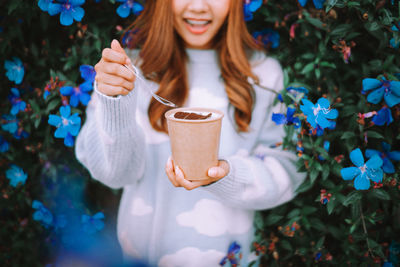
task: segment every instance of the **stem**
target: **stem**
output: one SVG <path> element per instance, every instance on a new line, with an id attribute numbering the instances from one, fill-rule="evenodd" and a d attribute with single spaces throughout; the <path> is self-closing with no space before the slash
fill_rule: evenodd
<path id="1" fill-rule="evenodd" d="M 261 85 L 262 84 L 257 83 L 253 83 L 256 85 L 261 88 L 276 94 L 276 95 L 280 95 L 278 94 L 280 93 L 274 90 Z"/>
<path id="2" fill-rule="evenodd" d="M 373 258 L 374 256 L 374 255 L 370 247 L 368 239 L 368 234 L 365 222 L 365 220 L 361 204 L 361 202 L 359 202 L 359 204 L 361 219 L 362 223 L 364 232 L 366 237 L 366 241 L 368 249 L 368 251 Z"/>

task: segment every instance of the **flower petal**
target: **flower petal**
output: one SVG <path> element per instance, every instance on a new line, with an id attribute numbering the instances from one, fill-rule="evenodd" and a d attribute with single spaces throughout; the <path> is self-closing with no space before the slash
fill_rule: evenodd
<path id="1" fill-rule="evenodd" d="M 346 180 L 351 180 L 359 174 L 361 173 L 360 169 L 356 167 L 346 167 L 348 168 L 344 168 L 340 170 L 343 179 Z"/>
<path id="2" fill-rule="evenodd" d="M 73 94 L 73 96 L 72 94 L 70 98 L 70 102 L 69 104 L 73 107 L 77 107 L 79 103 L 79 95 Z"/>
<path id="3" fill-rule="evenodd" d="M 383 170 L 381 168 L 375 169 L 374 169 L 367 168 L 366 175 L 367 173 L 368 178 L 377 183 L 381 182 L 383 177 Z"/>
<path id="4" fill-rule="evenodd" d="M 71 110 L 70 106 L 68 105 L 60 107 L 60 113 L 62 117 L 67 118 L 70 116 Z"/>
<path id="5" fill-rule="evenodd" d="M 61 12 L 60 19 L 60 23 L 65 26 L 69 26 L 72 25 L 73 21 L 73 18 L 72 11 L 68 10 L 65 10 Z"/>
<path id="6" fill-rule="evenodd" d="M 74 7 L 71 12 L 73 17 L 76 21 L 80 22 L 84 16 L 85 12 L 83 8 L 79 7 Z"/>
<path id="7" fill-rule="evenodd" d="M 384 94 L 384 97 L 385 101 L 389 107 L 392 107 L 400 103 L 400 96 L 396 96 L 395 94 L 391 93 L 387 94 Z"/>
<path id="8" fill-rule="evenodd" d="M 143 12 L 144 7 L 140 4 L 138 3 L 134 3 L 132 9 L 133 14 L 138 15 L 142 10 Z"/>
<path id="9" fill-rule="evenodd" d="M 90 101 L 91 97 L 89 94 L 85 93 L 81 93 L 79 98 L 81 103 L 85 106 L 87 106 L 88 102 Z"/>
<path id="10" fill-rule="evenodd" d="M 93 66 L 89 65 L 81 65 L 80 68 L 81 77 L 86 81 L 93 82 L 95 78 L 96 74 L 96 73 Z"/>
<path id="11" fill-rule="evenodd" d="M 263 2 L 262 0 L 251 0 L 249 4 L 249 10 L 250 12 L 254 12 L 260 8 Z"/>
<path id="12" fill-rule="evenodd" d="M 64 139 L 64 145 L 68 147 L 73 147 L 74 143 L 74 139 L 72 135 L 68 133 L 66 137 Z"/>
<path id="13" fill-rule="evenodd" d="M 330 104 L 329 100 L 323 97 L 322 97 L 318 99 L 317 104 L 320 105 L 321 108 L 329 109 L 330 105 Z"/>
<path id="14" fill-rule="evenodd" d="M 48 13 L 52 16 L 58 14 L 62 11 L 62 5 L 57 3 L 50 3 L 48 7 Z"/>
<path id="15" fill-rule="evenodd" d="M 381 87 L 380 88 L 371 92 L 367 97 L 367 101 L 374 104 L 378 104 L 382 99 L 384 94 L 384 89 L 385 88 Z"/>
<path id="16" fill-rule="evenodd" d="M 57 129 L 54 134 L 55 138 L 65 138 L 67 136 L 68 132 L 66 128 L 66 127 L 63 126 L 58 128 Z"/>
<path id="17" fill-rule="evenodd" d="M 117 13 L 120 17 L 124 18 L 128 17 L 130 13 L 130 9 L 128 5 L 126 4 L 121 4 L 117 9 Z"/>
<path id="18" fill-rule="evenodd" d="M 382 86 L 382 82 L 380 80 L 371 78 L 367 78 L 362 81 L 363 92 L 364 91 L 374 90 Z"/>
<path id="19" fill-rule="evenodd" d="M 286 119 L 285 115 L 278 113 L 273 113 L 272 116 L 272 122 L 273 120 L 276 124 L 281 125 L 279 124 L 284 124 L 286 123 Z"/>
<path id="20" fill-rule="evenodd" d="M 61 117 L 56 115 L 51 114 L 49 115 L 48 124 L 49 124 L 53 126 L 59 127 L 61 125 L 62 121 Z"/>
<path id="21" fill-rule="evenodd" d="M 69 3 L 74 6 L 79 6 L 84 4 L 85 2 L 85 0 L 69 0 Z"/>
<path id="22" fill-rule="evenodd" d="M 323 5 L 326 0 L 313 0 L 313 2 L 315 6 L 316 9 L 322 9 L 323 7 Z"/>
<path id="23" fill-rule="evenodd" d="M 65 86 L 60 88 L 60 93 L 64 96 L 69 96 L 74 92 L 74 88 L 71 86 Z"/>
<path id="24" fill-rule="evenodd" d="M 376 154 L 377 155 L 381 154 L 380 153 L 378 150 L 370 149 L 366 149 L 365 154 L 365 155 L 367 158 L 371 158 L 372 156 Z"/>
<path id="25" fill-rule="evenodd" d="M 395 169 L 393 163 L 389 160 L 390 159 L 386 157 L 384 158 L 383 159 L 383 164 L 382 168 L 384 172 L 390 174 L 395 172 Z"/>
<path id="26" fill-rule="evenodd" d="M 365 172 L 359 175 L 355 178 L 354 185 L 355 189 L 360 190 L 368 190 L 370 187 L 370 182 L 367 178 L 367 176 Z"/>
<path id="27" fill-rule="evenodd" d="M 304 7 L 308 1 L 309 0 L 298 0 L 298 1 L 302 7 Z"/>
<path id="28" fill-rule="evenodd" d="M 358 167 L 360 167 L 364 165 L 364 158 L 362 153 L 360 149 L 358 148 L 350 152 L 350 158 L 353 164 L 357 166 Z"/>
<path id="29" fill-rule="evenodd" d="M 372 157 L 367 161 L 365 165 L 368 167 L 366 168 L 376 169 L 381 168 L 383 163 L 383 162 L 379 155 L 375 154 L 376 155 L 372 155 Z"/>
<path id="30" fill-rule="evenodd" d="M 390 159 L 394 161 L 400 161 L 400 151 L 390 151 L 392 152 L 388 152 L 387 154 L 389 158 Z"/>

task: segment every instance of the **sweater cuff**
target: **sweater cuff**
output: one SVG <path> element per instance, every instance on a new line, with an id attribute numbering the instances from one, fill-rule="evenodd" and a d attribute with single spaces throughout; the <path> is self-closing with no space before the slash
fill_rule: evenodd
<path id="1" fill-rule="evenodd" d="M 246 186 L 249 182 L 249 170 L 247 164 L 247 160 L 242 157 L 238 156 L 231 156 L 231 157 L 221 159 L 228 162 L 230 169 L 228 175 L 221 179 L 216 182 L 202 188 L 224 199 L 230 199 L 234 196 L 241 193 L 245 190 Z"/>
<path id="2" fill-rule="evenodd" d="M 101 124 L 103 130 L 112 136 L 113 136 L 119 132 L 123 129 L 131 128 L 135 126 L 136 106 L 137 99 L 136 86 L 127 96 L 119 95 L 115 97 L 108 96 L 98 91 L 97 87 L 97 83 L 95 81 L 94 85 L 94 89 L 98 103 L 98 107 L 96 110 L 96 115 Z"/>

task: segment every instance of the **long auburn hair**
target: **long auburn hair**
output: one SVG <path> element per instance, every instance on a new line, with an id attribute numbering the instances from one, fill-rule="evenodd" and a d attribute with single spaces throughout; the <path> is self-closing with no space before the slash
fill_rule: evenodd
<path id="1" fill-rule="evenodd" d="M 141 69 L 144 77 L 159 84 L 159 88 L 157 94 L 171 101 L 179 106 L 183 106 L 189 94 L 186 66 L 187 57 L 183 41 L 174 28 L 174 18 L 171 0 L 147 0 L 144 10 L 130 26 L 126 29 L 122 38 L 128 41 L 128 48 L 139 47 L 140 53 Z M 257 84 L 259 80 L 252 72 L 246 51 L 261 50 L 260 46 L 248 32 L 244 19 L 242 0 L 231 0 L 231 4 L 227 18 L 214 40 L 214 48 L 218 51 L 222 78 L 225 83 L 225 89 L 230 103 L 234 109 L 234 118 L 239 132 L 248 131 L 252 116 L 252 111 L 255 100 L 254 89 L 248 81 L 249 76 Z M 166 120 L 163 114 L 171 108 L 160 103 L 152 98 L 148 110 L 149 122 L 156 131 L 167 132 Z"/>

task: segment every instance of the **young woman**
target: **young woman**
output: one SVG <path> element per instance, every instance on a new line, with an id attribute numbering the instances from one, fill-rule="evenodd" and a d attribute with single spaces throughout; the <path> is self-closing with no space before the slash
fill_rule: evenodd
<path id="1" fill-rule="evenodd" d="M 95 67 L 97 73 L 95 90 L 87 110 L 87 119 L 77 139 L 76 156 L 88 169 L 93 177 L 111 188 L 123 188 L 123 195 L 120 203 L 117 232 L 125 258 L 141 259 L 158 266 L 218 266 L 233 241 L 239 244 L 243 253 L 242 266 L 247 266 L 253 237 L 253 217 L 255 211 L 274 207 L 292 199 L 296 188 L 304 180 L 304 175 L 297 173 L 295 165 L 296 157 L 291 153 L 272 147 L 283 139 L 283 129 L 271 121 L 274 94 L 263 88 L 271 88 L 279 92 L 283 87 L 283 74 L 279 63 L 261 52 L 246 28 L 243 12 L 243 0 L 147 0 L 145 10 L 133 24 L 134 40 L 140 50 L 123 49 L 115 39 L 111 44 L 111 48 L 104 48 L 101 59 Z M 163 97 L 181 106 L 206 107 L 220 110 L 226 113 L 222 123 L 219 164 L 208 171 L 209 180 L 201 182 L 191 182 L 179 168 L 174 169 L 170 153 L 170 147 L 164 114 L 171 108 L 158 103 L 142 87 L 150 87 Z M 124 65 L 133 62 L 147 81 L 138 80 Z"/>

